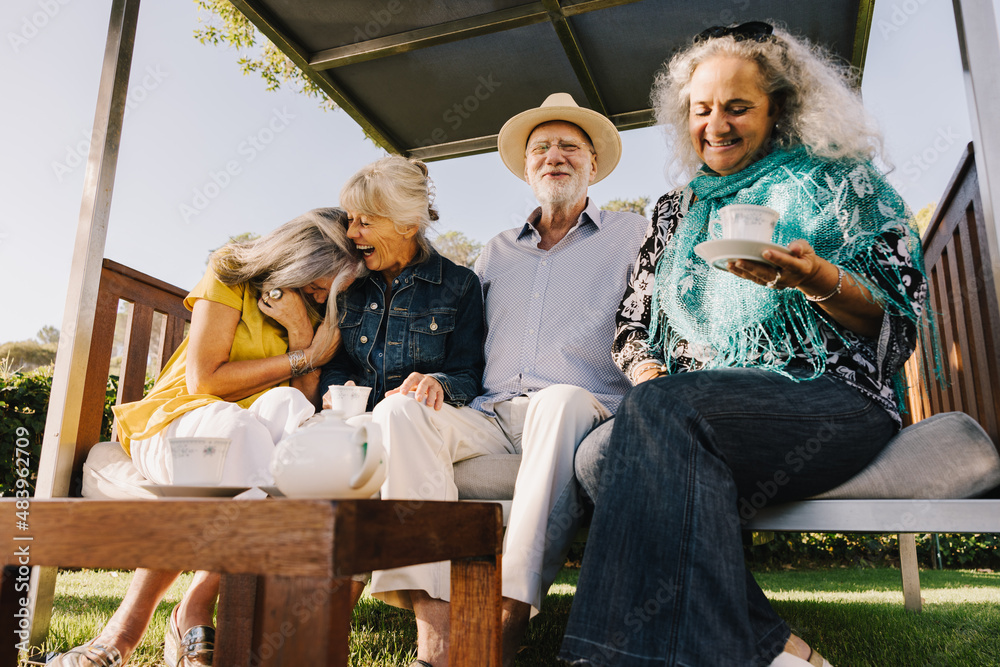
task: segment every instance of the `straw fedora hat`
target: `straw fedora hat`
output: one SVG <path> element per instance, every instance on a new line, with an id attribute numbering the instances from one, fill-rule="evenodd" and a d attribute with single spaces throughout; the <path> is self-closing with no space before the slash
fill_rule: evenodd
<path id="1" fill-rule="evenodd" d="M 569 93 L 553 93 L 547 97 L 540 107 L 527 110 L 512 117 L 502 127 L 498 136 L 498 149 L 502 160 L 509 170 L 520 179 L 525 180 L 525 151 L 528 138 L 535 127 L 543 123 L 554 121 L 565 121 L 581 127 L 591 139 L 597 154 L 597 174 L 594 183 L 598 182 L 610 174 L 619 162 L 621 154 L 621 138 L 616 128 L 610 120 L 598 112 L 580 107 Z"/>

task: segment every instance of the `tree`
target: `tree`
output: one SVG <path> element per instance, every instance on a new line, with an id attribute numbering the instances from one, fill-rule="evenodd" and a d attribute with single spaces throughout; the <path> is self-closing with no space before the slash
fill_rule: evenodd
<path id="1" fill-rule="evenodd" d="M 439 253 L 459 265 L 472 269 L 481 252 L 483 244 L 470 239 L 460 232 L 456 231 L 449 231 L 438 235 L 433 244 Z"/>
<path id="2" fill-rule="evenodd" d="M 46 325 L 41 328 L 36 335 L 37 339 L 43 344 L 58 344 L 60 334 L 59 329 L 51 325 Z"/>
<path id="3" fill-rule="evenodd" d="M 646 210 L 650 202 L 650 197 L 638 197 L 634 199 L 615 199 L 608 202 L 601 207 L 603 210 L 614 211 L 624 211 L 633 212 L 646 217 Z"/>
<path id="4" fill-rule="evenodd" d="M 937 202 L 931 202 L 917 212 L 914 216 L 914 220 L 918 231 L 921 236 L 922 237 L 930 222 L 936 210 Z"/>
<path id="5" fill-rule="evenodd" d="M 336 105 L 316 83 L 305 75 L 297 66 L 265 37 L 257 29 L 246 17 L 227 0 L 194 0 L 198 9 L 210 15 L 194 33 L 195 38 L 204 44 L 221 45 L 231 47 L 238 53 L 238 62 L 244 74 L 258 73 L 264 80 L 268 90 L 276 90 L 288 84 L 294 90 L 318 99 L 321 107 L 326 110 L 337 109 Z"/>
<path id="6" fill-rule="evenodd" d="M 225 245 L 232 243 L 244 243 L 258 239 L 262 235 L 252 232 L 246 232 L 231 236 L 230 235 Z M 211 249 L 207 258 L 206 259 L 206 266 L 210 260 L 212 255 L 223 246 L 219 248 Z"/>

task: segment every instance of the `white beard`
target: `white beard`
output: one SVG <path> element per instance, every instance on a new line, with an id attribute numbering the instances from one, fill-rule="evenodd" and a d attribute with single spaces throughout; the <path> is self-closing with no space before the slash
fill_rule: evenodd
<path id="1" fill-rule="evenodd" d="M 554 206 L 574 204 L 585 197 L 588 183 L 579 171 L 570 172 L 570 178 L 555 181 L 541 177 L 532 180 L 530 184 L 537 200 L 540 204 Z"/>

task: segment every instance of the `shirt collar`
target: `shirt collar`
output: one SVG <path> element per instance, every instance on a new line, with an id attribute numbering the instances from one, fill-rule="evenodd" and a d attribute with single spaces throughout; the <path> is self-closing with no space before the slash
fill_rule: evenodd
<path id="1" fill-rule="evenodd" d="M 602 225 L 601 218 L 601 211 L 592 198 L 588 197 L 587 203 L 585 208 L 579 217 L 577 222 L 577 226 L 590 222 L 600 229 Z M 538 206 L 528 217 L 526 222 L 517 236 L 517 240 L 521 240 L 527 237 L 532 237 L 540 240 L 540 235 L 537 231 L 536 226 L 541 217 L 542 209 Z"/>
<path id="2" fill-rule="evenodd" d="M 405 283 L 409 282 L 411 277 L 420 279 L 433 284 L 440 284 L 443 279 L 443 260 L 441 255 L 437 251 L 432 248 L 429 259 L 414 265 L 411 265 L 405 268 L 396 279 L 400 282 Z M 368 279 L 379 286 L 384 284 L 382 276 L 377 272 L 369 274 Z"/>

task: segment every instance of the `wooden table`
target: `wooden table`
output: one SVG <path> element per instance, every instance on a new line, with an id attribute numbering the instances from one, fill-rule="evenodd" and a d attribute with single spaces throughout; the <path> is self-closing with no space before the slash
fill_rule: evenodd
<path id="1" fill-rule="evenodd" d="M 30 500 L 26 530 L 19 528 L 14 499 L 0 499 L 0 539 L 4 540 L 2 563 L 6 565 L 0 599 L 0 666 L 16 666 L 17 613 L 23 593 L 14 590 L 20 564 L 17 550 L 29 547 L 29 565 L 99 568 L 186 570 L 198 569 L 224 573 L 220 596 L 215 665 L 294 666 L 347 665 L 350 623 L 349 592 L 345 577 L 369 571 L 451 559 L 451 654 L 453 666 L 500 667 L 500 561 L 502 530 L 501 507 L 495 503 L 359 500 L 355 501 L 175 499 L 116 501 L 77 499 Z"/>

